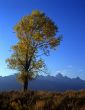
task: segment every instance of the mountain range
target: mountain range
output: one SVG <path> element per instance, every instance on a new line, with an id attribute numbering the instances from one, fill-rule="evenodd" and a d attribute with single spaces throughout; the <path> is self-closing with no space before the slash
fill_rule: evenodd
<path id="1" fill-rule="evenodd" d="M 81 79 L 78 77 L 74 78 L 70 78 L 66 76 L 64 76 L 60 73 L 59 73 L 55 76 L 49 76 L 51 75 L 44 76 L 40 75 L 35 79 L 29 82 L 29 85 L 28 85 L 30 89 L 34 90 L 38 90 L 53 91 L 59 91 L 74 90 L 78 90 L 85 89 L 85 81 Z M 16 90 L 22 89 L 22 85 L 16 80 L 16 74 L 14 75 L 7 76 L 3 77 L 0 77 L 0 91 Z"/>

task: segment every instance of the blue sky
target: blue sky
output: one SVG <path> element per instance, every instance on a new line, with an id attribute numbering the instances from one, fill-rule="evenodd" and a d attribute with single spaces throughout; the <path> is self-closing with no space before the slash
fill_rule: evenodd
<path id="1" fill-rule="evenodd" d="M 6 59 L 7 58 L 11 56 L 10 47 L 14 44 L 16 44 L 17 40 L 16 36 L 13 30 L 13 28 L 16 24 L 22 17 L 31 13 L 33 9 L 34 10 L 39 10 L 45 12 L 47 16 L 48 16 L 58 25 L 59 29 L 59 34 L 63 34 L 63 41 L 62 41 L 60 46 L 58 47 L 56 51 L 52 51 L 49 57 L 45 57 L 45 61 L 51 74 L 51 75 L 55 75 L 59 72 L 62 72 L 63 75 L 66 75 L 70 77 L 74 77 L 79 76 L 83 79 L 85 79 L 85 1 L 83 0 L 0 0 L 0 42 L 0 76 L 10 75 L 16 72 L 13 70 L 9 70 L 5 61 Z"/>

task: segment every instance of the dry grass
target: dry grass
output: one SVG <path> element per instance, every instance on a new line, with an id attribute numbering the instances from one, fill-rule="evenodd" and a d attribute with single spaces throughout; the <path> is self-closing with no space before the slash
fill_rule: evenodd
<path id="1" fill-rule="evenodd" d="M 52 92 L 36 91 L 30 91 L 24 92 L 16 91 L 4 92 L 0 93 L 0 110 L 85 110 L 85 90 L 80 90 L 82 91 L 67 91 L 63 93 Z"/>

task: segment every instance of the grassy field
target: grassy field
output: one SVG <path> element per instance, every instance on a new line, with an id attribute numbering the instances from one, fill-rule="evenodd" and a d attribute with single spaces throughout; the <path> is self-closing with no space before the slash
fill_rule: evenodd
<path id="1" fill-rule="evenodd" d="M 37 91 L 29 91 L 25 92 L 19 91 L 1 92 L 0 95 L 0 110 L 85 110 L 85 90 L 80 90 L 82 91 L 67 91 L 62 93 L 54 92 Z"/>

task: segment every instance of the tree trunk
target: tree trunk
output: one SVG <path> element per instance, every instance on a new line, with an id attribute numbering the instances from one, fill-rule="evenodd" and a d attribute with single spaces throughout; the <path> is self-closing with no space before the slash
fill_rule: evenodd
<path id="1" fill-rule="evenodd" d="M 24 91 L 27 91 L 28 87 L 28 81 L 25 81 L 24 84 Z"/>

